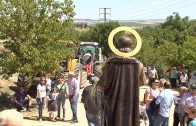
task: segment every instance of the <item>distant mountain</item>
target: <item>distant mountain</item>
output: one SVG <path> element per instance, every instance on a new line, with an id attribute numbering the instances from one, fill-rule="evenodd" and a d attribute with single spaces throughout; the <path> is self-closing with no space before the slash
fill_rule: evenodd
<path id="1" fill-rule="evenodd" d="M 161 24 L 159 23 L 163 23 L 166 21 L 163 19 L 149 19 L 145 20 L 109 20 L 111 21 L 115 21 L 119 22 L 119 24 L 132 27 L 138 27 L 153 26 Z M 97 23 L 101 23 L 100 22 L 99 20 L 87 19 L 74 19 L 74 23 L 82 23 L 90 25 L 93 25 Z M 103 22 L 102 20 L 101 22 Z"/>

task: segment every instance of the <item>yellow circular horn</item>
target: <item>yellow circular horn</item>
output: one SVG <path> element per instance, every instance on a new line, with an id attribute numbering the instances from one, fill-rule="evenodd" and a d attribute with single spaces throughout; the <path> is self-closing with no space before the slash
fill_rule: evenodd
<path id="1" fill-rule="evenodd" d="M 129 27 L 121 26 L 122 27 L 118 27 L 113 30 L 112 31 L 109 35 L 108 39 L 108 43 L 110 48 L 113 52 L 114 53 L 119 56 L 125 57 L 129 57 L 133 56 L 139 52 L 141 48 L 142 44 L 141 38 L 139 34 L 133 29 Z M 136 37 L 137 43 L 136 47 L 133 51 L 125 53 L 126 52 L 122 52 L 115 48 L 117 47 L 114 46 L 113 39 L 114 35 L 119 32 L 121 31 L 126 31 L 131 33 Z"/>

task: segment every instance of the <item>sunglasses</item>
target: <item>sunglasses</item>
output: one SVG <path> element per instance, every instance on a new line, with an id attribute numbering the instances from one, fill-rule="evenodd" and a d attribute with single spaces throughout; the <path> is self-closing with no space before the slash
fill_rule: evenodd
<path id="1" fill-rule="evenodd" d="M 43 81 L 47 81 L 45 80 L 40 80 Z"/>
<path id="2" fill-rule="evenodd" d="M 160 82 L 156 82 L 154 83 L 158 83 Z"/>

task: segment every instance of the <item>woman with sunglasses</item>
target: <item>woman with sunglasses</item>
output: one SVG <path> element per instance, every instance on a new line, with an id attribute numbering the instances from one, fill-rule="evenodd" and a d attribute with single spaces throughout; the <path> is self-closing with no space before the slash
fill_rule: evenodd
<path id="1" fill-rule="evenodd" d="M 159 96 L 161 92 L 159 88 L 159 80 L 154 78 L 152 79 L 151 80 L 149 84 L 149 86 L 146 90 L 145 95 L 146 108 L 146 112 L 148 116 L 149 120 L 149 125 L 152 126 L 156 126 L 154 125 L 155 123 L 155 116 L 153 114 L 151 109 L 150 108 L 150 103 L 154 100 L 155 102 L 155 99 Z"/>
<path id="2" fill-rule="evenodd" d="M 46 78 L 45 77 L 41 77 L 40 80 L 40 84 L 38 84 L 37 89 L 37 93 L 36 100 L 39 107 L 38 112 L 39 116 L 38 119 L 41 123 L 42 119 L 42 111 L 45 105 L 46 91 Z"/>

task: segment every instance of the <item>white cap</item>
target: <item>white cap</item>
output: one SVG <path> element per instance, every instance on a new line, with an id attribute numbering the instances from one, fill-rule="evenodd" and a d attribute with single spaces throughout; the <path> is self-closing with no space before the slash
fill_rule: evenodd
<path id="1" fill-rule="evenodd" d="M 167 81 L 166 80 L 165 78 L 161 78 L 160 80 L 163 84 Z"/>
<path id="2" fill-rule="evenodd" d="M 76 74 L 74 72 L 70 71 L 69 74 L 70 75 L 74 76 Z"/>

